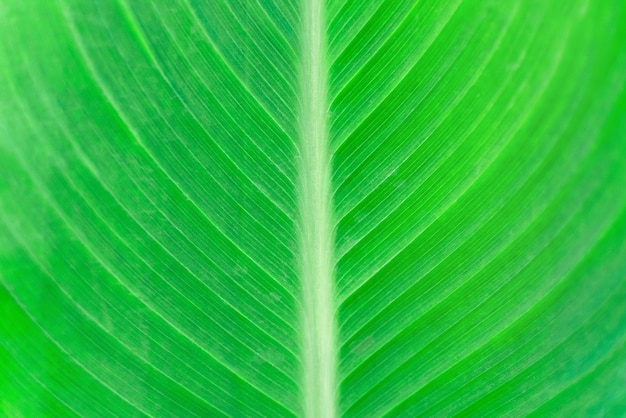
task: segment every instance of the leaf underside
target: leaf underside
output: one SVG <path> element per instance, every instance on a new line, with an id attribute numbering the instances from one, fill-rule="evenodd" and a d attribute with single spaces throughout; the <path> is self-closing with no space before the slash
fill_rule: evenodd
<path id="1" fill-rule="evenodd" d="M 245 416 L 374 417 L 385 416 L 626 416 L 626 4 L 621 0 L 154 0 L 6 0 L 0 4 L 0 286 L 0 416 Z"/>

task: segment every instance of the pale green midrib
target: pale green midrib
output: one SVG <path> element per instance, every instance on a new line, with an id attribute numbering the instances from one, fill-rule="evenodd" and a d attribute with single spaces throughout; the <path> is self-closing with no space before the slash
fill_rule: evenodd
<path id="1" fill-rule="evenodd" d="M 333 236 L 330 179 L 330 158 L 327 125 L 328 110 L 325 53 L 325 28 L 323 16 L 323 0 L 303 0 L 301 36 L 301 62 L 299 131 L 300 151 L 299 171 L 300 183 L 299 209 L 300 213 L 300 267 L 303 309 L 302 315 L 303 337 L 302 348 L 303 370 L 302 390 L 304 415 L 309 418 L 332 418 L 336 416 L 336 384 L 335 303 L 333 269 Z"/>

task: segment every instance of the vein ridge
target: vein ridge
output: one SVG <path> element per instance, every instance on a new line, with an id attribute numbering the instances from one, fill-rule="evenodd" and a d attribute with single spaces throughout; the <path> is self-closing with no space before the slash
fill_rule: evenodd
<path id="1" fill-rule="evenodd" d="M 336 334 L 333 249 L 334 244 L 330 180 L 331 163 L 328 134 L 327 66 L 325 60 L 326 44 L 323 0 L 307 0 L 303 2 L 301 36 L 300 113 L 299 117 L 300 153 L 299 169 L 300 183 L 299 207 L 300 211 L 300 267 L 303 300 L 302 323 L 304 332 L 302 344 L 303 368 L 303 404 L 304 416 L 311 418 L 321 417 L 332 418 L 336 416 Z"/>

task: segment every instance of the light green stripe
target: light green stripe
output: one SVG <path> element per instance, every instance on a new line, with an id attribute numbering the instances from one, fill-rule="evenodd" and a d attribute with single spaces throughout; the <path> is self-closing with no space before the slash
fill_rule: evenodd
<path id="1" fill-rule="evenodd" d="M 334 295 L 332 218 L 330 186 L 330 158 L 328 143 L 327 119 L 328 113 L 325 50 L 325 32 L 322 0 L 309 0 L 304 2 L 303 13 L 301 56 L 300 160 L 300 246 L 300 262 L 303 296 L 303 395 L 305 416 L 333 418 L 336 414 L 336 396 L 335 299 Z"/>

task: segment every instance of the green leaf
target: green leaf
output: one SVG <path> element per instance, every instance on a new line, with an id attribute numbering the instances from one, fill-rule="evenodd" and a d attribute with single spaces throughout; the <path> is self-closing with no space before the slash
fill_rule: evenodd
<path id="1" fill-rule="evenodd" d="M 0 6 L 0 280 L 0 415 L 12 417 L 69 416 L 261 416 L 351 417 L 408 416 L 626 416 L 626 4 L 621 0 L 153 0 L 5 0 Z"/>

